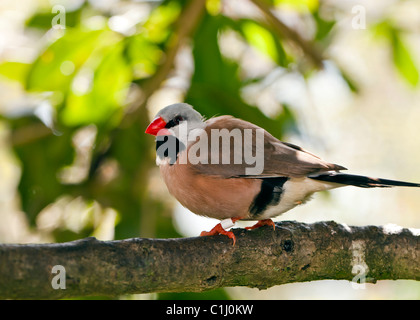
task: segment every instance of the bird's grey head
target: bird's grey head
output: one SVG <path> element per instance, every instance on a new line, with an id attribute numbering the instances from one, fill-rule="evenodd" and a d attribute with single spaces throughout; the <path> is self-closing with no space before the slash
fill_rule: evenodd
<path id="1" fill-rule="evenodd" d="M 146 130 L 146 133 L 156 136 L 156 147 L 158 159 L 170 159 L 170 164 L 173 164 L 177 159 L 179 152 L 186 150 L 189 141 L 188 138 L 188 133 L 195 129 L 203 129 L 205 125 L 204 120 L 200 113 L 193 109 L 193 107 L 185 103 L 176 103 L 168 106 L 160 110 L 153 121 L 149 125 Z"/>
<path id="2" fill-rule="evenodd" d="M 166 128 L 172 128 L 178 125 L 183 121 L 187 121 L 189 125 L 200 124 L 198 123 L 203 123 L 203 118 L 200 113 L 194 110 L 192 106 L 186 103 L 178 103 L 167 106 L 162 109 L 157 113 L 156 117 L 161 117 L 166 123 Z"/>
<path id="3" fill-rule="evenodd" d="M 188 104 L 184 103 L 177 103 L 168 106 L 160 110 L 157 114 L 154 120 L 149 125 L 146 130 L 146 133 L 154 135 L 164 135 L 171 134 L 169 130 L 171 130 L 173 135 L 178 136 L 181 125 L 189 132 L 194 129 L 201 129 L 205 126 L 203 118 L 200 113 L 193 109 L 193 107 Z"/>

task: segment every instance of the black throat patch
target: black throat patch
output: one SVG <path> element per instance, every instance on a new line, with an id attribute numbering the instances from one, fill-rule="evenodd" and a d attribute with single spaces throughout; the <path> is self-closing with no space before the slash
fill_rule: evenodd
<path id="1" fill-rule="evenodd" d="M 277 205 L 280 201 L 281 196 L 283 192 L 283 187 L 284 183 L 289 179 L 285 177 L 279 177 L 277 178 L 263 178 L 260 191 L 251 204 L 249 210 L 251 217 L 256 219 L 265 212 L 268 206 L 273 206 Z"/>
<path id="2" fill-rule="evenodd" d="M 180 152 L 186 149 L 185 145 L 176 137 L 171 135 L 166 135 L 162 136 L 156 136 L 156 152 L 158 157 L 162 160 L 169 158 L 169 164 L 172 165 L 176 163 L 179 152 Z"/>

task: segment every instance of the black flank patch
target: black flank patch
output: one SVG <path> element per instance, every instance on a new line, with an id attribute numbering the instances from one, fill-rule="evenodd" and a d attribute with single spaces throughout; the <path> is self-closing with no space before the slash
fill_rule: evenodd
<path id="1" fill-rule="evenodd" d="M 263 178 L 260 191 L 252 203 L 249 210 L 251 214 L 251 217 L 256 219 L 260 215 L 266 210 L 268 206 L 272 206 L 277 205 L 280 201 L 281 196 L 283 191 L 283 187 L 284 183 L 289 179 L 285 177 L 279 177 L 277 178 Z"/>

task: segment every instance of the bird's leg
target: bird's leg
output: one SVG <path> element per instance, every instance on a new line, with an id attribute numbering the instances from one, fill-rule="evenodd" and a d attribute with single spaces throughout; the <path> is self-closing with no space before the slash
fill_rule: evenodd
<path id="1" fill-rule="evenodd" d="M 270 219 L 266 219 L 262 220 L 259 220 L 255 225 L 248 227 L 247 227 L 244 229 L 250 230 L 258 228 L 262 226 L 269 225 L 273 226 L 274 231 L 275 230 L 275 226 L 274 222 Z"/>
<path id="2" fill-rule="evenodd" d="M 241 219 L 242 218 L 235 217 L 223 220 L 218 224 L 211 230 L 209 232 L 205 231 L 201 232 L 200 236 L 210 236 L 220 234 L 225 235 L 232 239 L 233 241 L 234 246 L 236 242 L 236 238 L 233 232 L 225 230 L 225 228 L 229 228 L 233 226 L 235 222 Z"/>

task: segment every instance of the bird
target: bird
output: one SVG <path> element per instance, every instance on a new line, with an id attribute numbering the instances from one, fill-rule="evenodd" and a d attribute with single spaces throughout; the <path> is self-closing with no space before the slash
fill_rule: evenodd
<path id="1" fill-rule="evenodd" d="M 236 242 L 236 238 L 233 232 L 228 230 L 239 220 L 250 220 L 257 221 L 255 225 L 245 228 L 249 230 L 268 225 L 276 228 L 272 219 L 297 206 L 305 203 L 317 192 L 347 186 L 353 186 L 366 188 L 402 186 L 409 187 L 420 187 L 420 184 L 344 173 L 345 167 L 326 161 L 296 145 L 281 141 L 262 128 L 250 122 L 227 115 L 217 116 L 207 120 L 188 103 L 175 103 L 162 108 L 144 131 L 156 137 L 156 162 L 160 169 L 161 175 L 170 193 L 185 207 L 195 214 L 221 220 L 212 230 L 201 232 L 200 236 L 224 235 Z M 246 150 L 250 159 L 260 158 L 263 164 L 258 172 L 256 162 L 246 161 L 245 154 Z M 228 136 L 223 141 L 223 134 Z"/>

